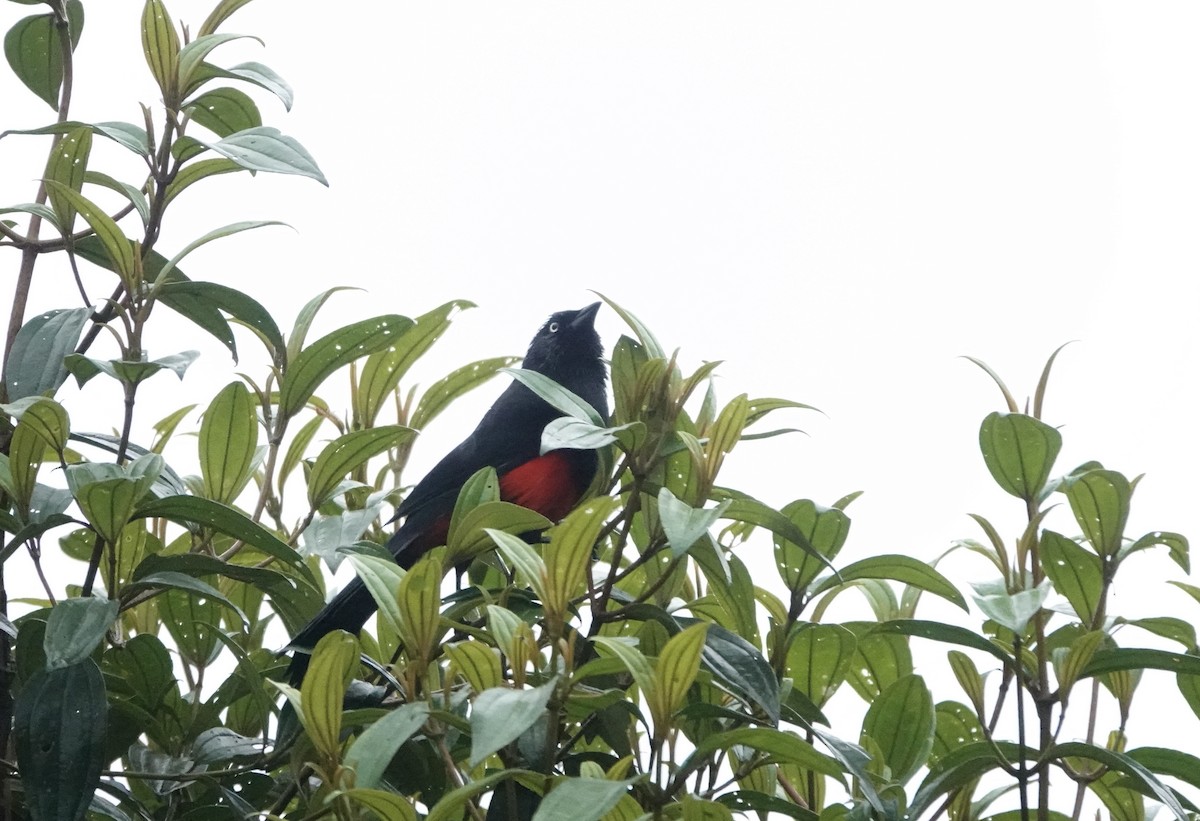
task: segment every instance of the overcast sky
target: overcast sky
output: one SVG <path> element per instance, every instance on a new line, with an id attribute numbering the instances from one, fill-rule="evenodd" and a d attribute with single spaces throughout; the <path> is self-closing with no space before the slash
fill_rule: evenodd
<path id="1" fill-rule="evenodd" d="M 215 62 L 264 61 L 290 81 L 297 95 L 292 113 L 257 93 L 265 121 L 302 141 L 331 183 L 266 175 L 217 179 L 177 201 L 160 247 L 168 255 L 208 229 L 240 219 L 280 218 L 297 230 L 269 229 L 209 246 L 189 259 L 188 274 L 241 288 L 264 303 L 286 327 L 307 298 L 334 284 L 365 289 L 337 296 L 322 328 L 387 311 L 416 315 L 454 297 L 474 300 L 423 371 L 428 380 L 473 358 L 520 352 L 548 312 L 584 305 L 600 290 L 638 315 L 688 367 L 721 358 L 719 396 L 782 396 L 817 405 L 825 414 L 779 412 L 775 425 L 803 427 L 809 435 L 745 444 L 730 459 L 724 480 L 778 506 L 801 496 L 826 504 L 859 489 L 847 559 L 895 551 L 933 559 L 956 538 L 979 536 L 967 512 L 986 514 L 1015 536 L 1022 505 L 992 485 L 976 446 L 979 421 L 1001 405 L 999 391 L 962 354 L 989 361 L 1021 398 L 1032 393 L 1045 358 L 1064 341 L 1044 414 L 1065 435 L 1060 473 L 1089 458 L 1144 479 L 1134 500 L 1131 535 L 1158 528 L 1198 534 L 1197 333 L 1200 192 L 1200 7 L 1192 3 L 592 3 L 323 4 L 256 0 L 223 27 L 263 37 L 220 48 Z M 136 32 L 140 2 L 93 3 L 78 55 L 76 118 L 141 122 L 138 102 L 156 103 Z M 229 359 L 216 344 L 159 326 L 151 356 L 199 345 L 204 354 L 182 387 L 160 376 L 152 391 L 164 410 L 202 398 L 230 377 Z M 30 137 L 0 141 L 0 186 L 5 203 L 31 200 L 45 148 Z M 31 127 L 51 121 L 52 112 L 0 72 L 1 127 Z M 1147 594 L 1119 589 L 1115 609 L 1195 618 L 1197 605 L 1170 587 Z M 428 465 L 469 426 L 490 398 L 481 392 L 417 446 L 416 465 Z M 34 299 L 38 308 L 70 306 L 70 282 L 47 264 Z M 137 180 L 120 148 L 98 146 L 92 165 Z M 173 2 L 173 16 L 198 28 L 208 3 Z M 610 311 L 597 322 L 609 347 L 624 328 Z M 958 582 L 987 578 L 986 566 L 964 560 Z M 1164 557 L 1137 559 L 1147 573 L 1173 572 Z M 4 28 L 34 7 L 3 4 Z M 767 548 L 746 561 L 771 566 Z M 9 250 L 0 265 L 14 272 L 17 257 Z M 1075 533 L 1068 517 L 1051 521 Z"/>

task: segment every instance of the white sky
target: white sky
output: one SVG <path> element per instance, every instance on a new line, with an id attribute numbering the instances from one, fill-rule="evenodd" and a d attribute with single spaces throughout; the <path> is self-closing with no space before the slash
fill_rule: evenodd
<path id="1" fill-rule="evenodd" d="M 607 294 L 642 318 L 688 367 L 722 358 L 720 395 L 784 396 L 819 406 L 827 415 L 779 413 L 774 426 L 802 426 L 810 435 L 745 444 L 730 460 L 723 479 L 777 506 L 800 496 L 827 503 L 860 488 L 846 561 L 886 551 L 933 559 L 956 538 L 980 536 L 965 514 L 985 513 L 1015 537 L 1022 506 L 992 485 L 976 446 L 978 423 L 1001 402 L 987 376 L 958 356 L 975 355 L 994 366 L 1019 396 L 1031 394 L 1046 356 L 1068 339 L 1051 384 L 1045 417 L 1065 434 L 1060 473 L 1089 458 L 1144 480 L 1135 496 L 1130 535 L 1158 528 L 1200 534 L 1197 499 L 1197 281 L 1200 172 L 1200 6 L 1190 3 L 534 3 L 378 4 L 338 7 L 258 0 L 222 29 L 263 36 L 215 51 L 218 64 L 258 59 L 279 71 L 297 91 L 292 113 L 256 92 L 266 122 L 301 140 L 330 179 L 330 189 L 299 177 L 218 178 L 177 201 L 160 249 L 169 254 L 212 227 L 242 219 L 282 219 L 297 230 L 271 229 L 208 246 L 187 261 L 188 274 L 238 287 L 265 303 L 285 328 L 308 297 L 335 284 L 366 289 L 336 297 L 321 329 L 386 311 L 416 315 L 454 297 L 475 300 L 423 370 L 427 381 L 473 358 L 521 352 L 544 315 Z M 76 118 L 141 122 L 137 103 L 156 101 L 137 38 L 138 2 L 94 3 L 78 54 Z M 160 376 L 147 387 L 166 412 L 230 379 L 229 359 L 215 343 L 158 330 L 151 356 L 199 345 L 205 353 L 181 387 Z M 0 140 L 0 190 L 5 203 L 31 200 L 45 145 L 25 136 Z M 1114 609 L 1195 619 L 1197 606 L 1172 587 L 1119 588 Z M 53 113 L 0 71 L 0 129 L 44 125 Z M 419 445 L 416 466 L 429 465 L 487 404 L 482 391 Z M 45 264 L 34 308 L 73 306 L 69 279 Z M 137 180 L 121 150 L 104 144 L 92 165 Z M 209 3 L 174 2 L 173 15 L 197 28 Z M 956 583 L 987 577 L 981 562 L 956 564 Z M 624 328 L 610 311 L 598 323 L 609 347 Z M 1179 576 L 1161 555 L 1128 568 Z M 5 4 L 3 27 L 36 8 Z M 773 575 L 767 548 L 745 560 Z M 16 271 L 16 254 L 0 252 L 0 270 Z M 101 275 L 91 275 L 94 294 L 112 287 Z M 1075 533 L 1068 516 L 1053 525 Z"/>

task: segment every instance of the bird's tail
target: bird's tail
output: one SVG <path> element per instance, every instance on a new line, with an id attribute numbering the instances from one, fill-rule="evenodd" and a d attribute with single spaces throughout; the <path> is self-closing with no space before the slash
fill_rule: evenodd
<path id="1" fill-rule="evenodd" d="M 288 647 L 294 650 L 288 675 L 294 686 L 298 686 L 308 668 L 310 653 L 299 650 L 311 651 L 320 639 L 330 632 L 340 629 L 356 635 L 376 608 L 375 601 L 362 581 L 356 576 L 293 638 Z"/>

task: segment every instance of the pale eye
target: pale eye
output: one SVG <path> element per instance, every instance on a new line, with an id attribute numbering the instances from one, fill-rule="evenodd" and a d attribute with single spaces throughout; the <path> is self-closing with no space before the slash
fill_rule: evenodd
<path id="1" fill-rule="evenodd" d="M 551 322 L 548 326 L 548 331 L 551 333 L 557 333 L 559 329 L 559 324 L 556 322 Z"/>

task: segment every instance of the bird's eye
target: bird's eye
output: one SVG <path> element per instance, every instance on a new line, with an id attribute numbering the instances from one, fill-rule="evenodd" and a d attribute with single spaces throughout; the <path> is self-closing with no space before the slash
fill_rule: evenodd
<path id="1" fill-rule="evenodd" d="M 559 329 L 559 324 L 556 322 L 550 322 L 547 327 L 550 333 L 557 333 Z"/>

